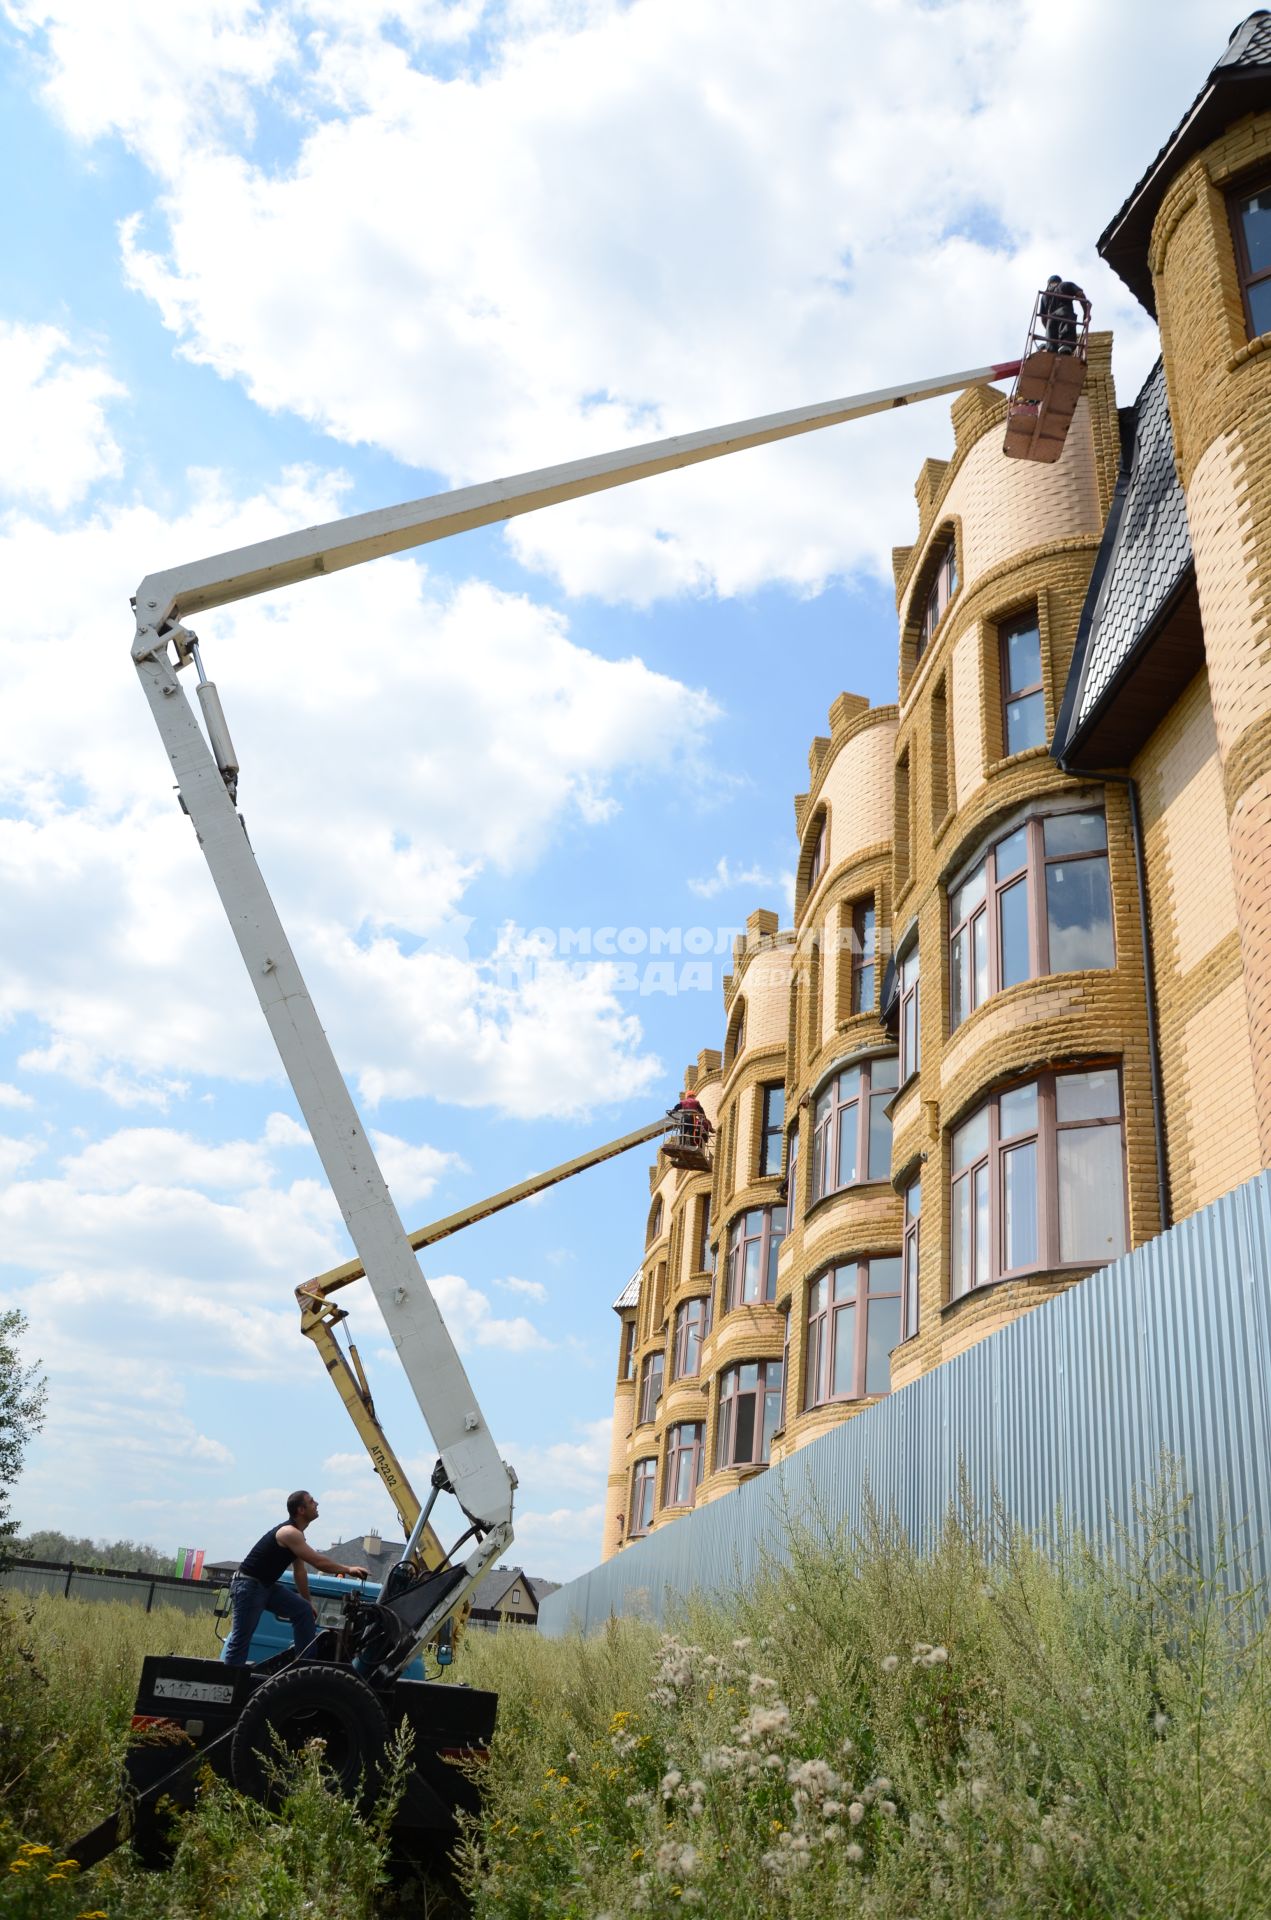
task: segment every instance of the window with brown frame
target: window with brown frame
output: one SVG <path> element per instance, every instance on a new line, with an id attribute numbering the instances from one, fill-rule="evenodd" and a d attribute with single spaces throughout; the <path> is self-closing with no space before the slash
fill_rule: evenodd
<path id="1" fill-rule="evenodd" d="M 947 676 L 942 675 L 932 691 L 930 734 L 930 780 L 931 826 L 933 833 L 940 828 L 949 810 L 949 780 L 950 758 L 947 688 Z"/>
<path id="2" fill-rule="evenodd" d="M 838 1072 L 817 1094 L 813 1110 L 811 1201 L 817 1201 L 829 1193 L 868 1181 L 889 1179 L 893 1128 L 886 1110 L 898 1086 L 898 1058 L 892 1054 L 857 1063 Z"/>
<path id="3" fill-rule="evenodd" d="M 899 1083 L 903 1086 L 920 1067 L 920 976 L 918 948 L 916 943 L 898 965 L 899 1013 Z"/>
<path id="4" fill-rule="evenodd" d="M 637 1415 L 637 1424 L 647 1424 L 654 1420 L 658 1403 L 662 1395 L 665 1357 L 663 1351 L 659 1350 L 646 1356 L 642 1366 Z"/>
<path id="5" fill-rule="evenodd" d="M 763 1463 L 769 1459 L 771 1439 L 781 1422 L 784 1370 L 781 1359 L 745 1363 L 722 1372 L 719 1381 L 716 1468 Z"/>
<path id="6" fill-rule="evenodd" d="M 711 1241 L 711 1196 L 704 1193 L 697 1202 L 697 1228 L 694 1272 L 713 1274 L 715 1257 Z"/>
<path id="7" fill-rule="evenodd" d="M 779 1249 L 787 1229 L 787 1209 L 781 1205 L 749 1209 L 736 1217 L 729 1228 L 726 1302 L 729 1311 L 745 1304 L 774 1300 L 776 1291 L 776 1272 Z"/>
<path id="8" fill-rule="evenodd" d="M 875 996 L 876 929 L 874 900 L 872 896 L 856 903 L 852 911 L 851 992 L 850 1004 L 852 1014 L 873 1012 Z"/>
<path id="9" fill-rule="evenodd" d="M 894 836 L 893 865 L 897 895 L 902 893 L 908 884 L 910 877 L 910 850 L 912 842 L 910 811 L 910 795 L 911 791 L 909 751 L 907 747 L 895 762 L 894 777 L 893 826 Z"/>
<path id="10" fill-rule="evenodd" d="M 703 1475 L 705 1428 L 704 1423 L 682 1423 L 668 1429 L 663 1503 L 666 1507 L 691 1505 Z"/>
<path id="11" fill-rule="evenodd" d="M 682 1303 L 676 1310 L 672 1351 L 672 1380 L 696 1376 L 700 1370 L 702 1343 L 710 1329 L 710 1300 L 704 1297 L 697 1297 Z"/>
<path id="12" fill-rule="evenodd" d="M 1043 744 L 1045 739 L 1045 704 L 1038 614 L 1035 608 L 999 627 L 1000 677 L 1002 700 L 1004 754 L 1009 756 Z"/>
<path id="13" fill-rule="evenodd" d="M 652 1458 L 637 1460 L 633 1468 L 631 1490 L 629 1536 L 634 1537 L 647 1532 L 652 1524 L 655 1502 L 656 1461 Z"/>
<path id="14" fill-rule="evenodd" d="M 758 1177 L 773 1177 L 780 1173 L 785 1103 L 784 1083 L 771 1083 L 760 1088 L 761 1102 Z"/>
<path id="15" fill-rule="evenodd" d="M 1228 203 L 1248 333 L 1251 338 L 1271 332 L 1271 179 L 1251 188 L 1246 184 L 1230 196 Z"/>
<path id="16" fill-rule="evenodd" d="M 745 1023 L 746 1009 L 744 999 L 737 1008 L 730 1023 L 726 1039 L 724 1064 L 726 1069 L 732 1065 L 745 1046 Z"/>
<path id="17" fill-rule="evenodd" d="M 921 1180 L 917 1178 L 903 1191 L 903 1226 L 901 1340 L 908 1340 L 919 1332 L 919 1283 Z"/>
<path id="18" fill-rule="evenodd" d="M 807 1343 L 805 1351 L 805 1405 L 809 1408 L 830 1402 L 883 1395 L 890 1391 L 890 1353 L 900 1340 L 902 1259 L 892 1255 L 852 1261 L 824 1270 L 809 1286 Z"/>
<path id="19" fill-rule="evenodd" d="M 821 1045 L 823 1013 L 821 947 L 820 929 L 815 929 L 808 938 L 809 956 L 807 972 L 807 990 L 804 1008 L 806 1033 L 806 1053 L 808 1058 L 813 1057 Z"/>
<path id="20" fill-rule="evenodd" d="M 814 824 L 807 884 L 807 895 L 814 891 L 825 868 L 828 851 L 828 813 L 821 811 L 818 822 Z"/>
<path id="21" fill-rule="evenodd" d="M 915 660 L 921 659 L 944 613 L 957 590 L 958 582 L 955 541 L 950 537 L 940 550 L 933 577 L 924 602 L 922 617 L 916 642 Z"/>
<path id="22" fill-rule="evenodd" d="M 1127 1246 L 1122 1110 L 1119 1071 L 1111 1066 L 1082 1072 L 1048 1073 L 998 1092 L 952 1133 L 951 1145 L 950 1299 L 1002 1278 L 1069 1265 L 1098 1266 L 1119 1256 Z"/>
<path id="23" fill-rule="evenodd" d="M 1032 817 L 995 843 L 967 877 L 950 892 L 950 1026 L 952 1031 L 991 995 L 1007 987 L 1051 973 L 1112 967 L 1115 963 L 1105 817 L 1102 808 Z"/>
<path id="24" fill-rule="evenodd" d="M 646 1338 L 665 1323 L 666 1316 L 668 1265 L 666 1261 L 659 1261 L 656 1266 L 651 1294 L 650 1322 L 646 1332 Z"/>
<path id="25" fill-rule="evenodd" d="M 619 1369 L 619 1380 L 630 1381 L 634 1376 L 635 1323 L 634 1317 L 622 1321 Z"/>

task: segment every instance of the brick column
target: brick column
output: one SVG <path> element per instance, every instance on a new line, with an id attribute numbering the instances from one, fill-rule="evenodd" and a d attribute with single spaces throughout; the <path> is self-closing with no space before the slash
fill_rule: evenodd
<path id="1" fill-rule="evenodd" d="M 1179 471 L 1186 494 L 1219 754 L 1223 772 L 1262 1165 L 1271 1165 L 1271 355 L 1248 337 L 1227 203 L 1229 186 L 1254 163 L 1271 163 L 1271 113 L 1227 133 L 1184 167 L 1165 195 L 1154 226 L 1150 253 Z"/>

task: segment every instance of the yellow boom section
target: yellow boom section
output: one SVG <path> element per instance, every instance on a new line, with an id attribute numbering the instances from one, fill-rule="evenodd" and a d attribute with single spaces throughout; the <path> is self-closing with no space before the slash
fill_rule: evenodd
<path id="1" fill-rule="evenodd" d="M 347 1357 L 334 1332 L 348 1312 L 332 1303 L 328 1296 L 364 1276 L 363 1264 L 354 1259 L 313 1278 L 296 1288 L 303 1334 L 314 1342 L 359 1437 L 396 1510 L 405 1538 L 409 1539 L 421 1512 L 421 1503 L 380 1424 L 356 1346 L 350 1341 Z M 408 1235 L 409 1243 L 415 1252 L 608 1159 L 652 1141 L 677 1128 L 674 1118 L 665 1117 L 499 1192 Z M 433 1571 L 445 1562 L 445 1553 L 431 1526 L 423 1527 L 416 1557 L 422 1570 Z M 456 1621 L 456 1638 L 462 1622 Z"/>

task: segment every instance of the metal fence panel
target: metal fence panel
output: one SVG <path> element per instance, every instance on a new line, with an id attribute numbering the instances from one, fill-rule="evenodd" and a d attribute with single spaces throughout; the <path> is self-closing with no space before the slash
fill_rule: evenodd
<path id="1" fill-rule="evenodd" d="M 868 1503 L 920 1545 L 929 1544 L 964 1487 L 985 1519 L 995 1507 L 1034 1538 L 1054 1532 L 1056 1521 L 1114 1549 L 1121 1534 L 1142 1541 L 1141 1498 L 1168 1453 L 1178 1464 L 1192 1549 L 1201 1565 L 1232 1589 L 1271 1578 L 1271 1174 L 1263 1173 L 1143 1247 L 815 1441 L 736 1491 L 669 1524 L 543 1600 L 538 1625 L 548 1635 L 598 1628 L 612 1615 L 642 1614 L 661 1621 L 684 1595 L 732 1591 L 753 1579 L 767 1556 L 786 1556 L 790 1522 L 862 1528 Z"/>
<path id="2" fill-rule="evenodd" d="M 49 1593 L 59 1595 L 65 1593 L 67 1576 L 65 1572 L 32 1568 L 10 1567 L 0 1570 L 0 1588 L 36 1595 Z"/>
<path id="3" fill-rule="evenodd" d="M 16 1562 L 0 1568 L 0 1589 L 34 1595 L 48 1594 L 92 1601 L 106 1601 L 137 1606 L 147 1611 L 166 1606 L 192 1613 L 210 1612 L 219 1590 L 217 1583 L 166 1581 L 159 1577 L 152 1580 L 132 1578 L 116 1573 L 79 1568 L 73 1570 L 35 1567 Z"/>

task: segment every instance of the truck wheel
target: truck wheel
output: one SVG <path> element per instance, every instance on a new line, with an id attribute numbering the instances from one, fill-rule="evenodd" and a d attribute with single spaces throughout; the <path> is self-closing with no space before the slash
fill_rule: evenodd
<path id="1" fill-rule="evenodd" d="M 389 1726 L 381 1702 L 367 1684 L 348 1669 L 314 1663 L 292 1666 L 269 1678 L 251 1694 L 235 1728 L 231 1745 L 231 1775 L 236 1788 L 262 1803 L 277 1797 L 278 1748 L 294 1753 L 316 1738 L 324 1743 L 324 1764 L 342 1797 L 370 1802 L 377 1791 Z"/>

